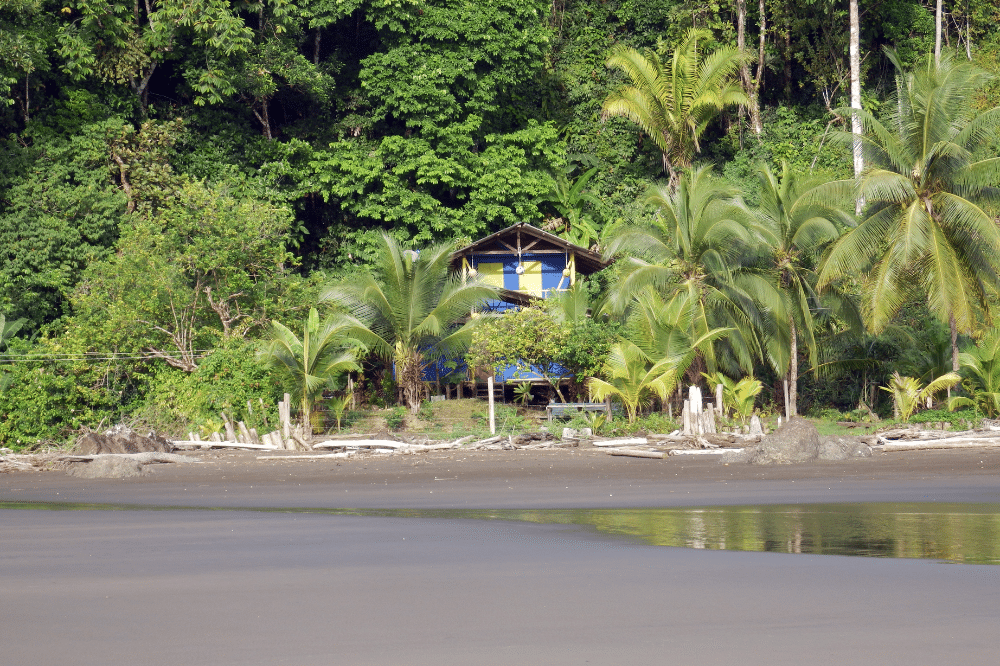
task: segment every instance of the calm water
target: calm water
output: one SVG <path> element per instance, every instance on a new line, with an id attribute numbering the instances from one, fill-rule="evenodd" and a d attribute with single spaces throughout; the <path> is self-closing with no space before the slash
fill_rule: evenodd
<path id="1" fill-rule="evenodd" d="M 883 503 L 735 506 L 684 508 L 561 510 L 403 510 L 296 508 L 231 508 L 58 503 L 0 502 L 0 509 L 43 510 L 218 511 L 252 511 L 278 513 L 301 513 L 357 516 L 521 521 L 530 523 L 578 525 L 606 535 L 636 539 L 655 545 L 702 549 L 821 554 L 899 558 L 924 558 L 975 564 L 1000 564 L 1000 504 Z"/>

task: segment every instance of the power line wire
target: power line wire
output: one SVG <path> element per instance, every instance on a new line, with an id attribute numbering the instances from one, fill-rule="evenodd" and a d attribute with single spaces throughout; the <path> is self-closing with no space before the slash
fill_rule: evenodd
<path id="1" fill-rule="evenodd" d="M 163 357 L 157 354 L 149 353 L 140 355 L 126 354 L 117 354 L 113 352 L 87 352 L 85 353 L 49 353 L 26 353 L 20 354 L 0 353 L 0 364 L 11 364 L 23 362 L 42 362 L 46 361 L 59 362 L 92 361 L 102 361 L 155 360 Z M 191 354 L 196 358 L 204 358 L 216 350 L 211 348 L 204 350 L 192 350 Z"/>

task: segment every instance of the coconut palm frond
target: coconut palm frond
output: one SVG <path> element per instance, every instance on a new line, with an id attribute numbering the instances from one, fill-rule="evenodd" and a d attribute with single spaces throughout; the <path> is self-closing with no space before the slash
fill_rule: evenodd
<path id="1" fill-rule="evenodd" d="M 419 409 L 421 372 L 426 363 L 446 355 L 459 353 L 468 344 L 470 328 L 478 323 L 474 320 L 463 323 L 472 310 L 497 294 L 496 288 L 486 284 L 481 278 L 463 278 L 450 274 L 452 244 L 440 244 L 417 251 L 404 248 L 388 235 L 382 235 L 376 259 L 369 273 L 329 286 L 321 296 L 321 300 L 338 302 L 355 316 L 351 334 L 381 358 L 394 361 L 411 410 Z"/>

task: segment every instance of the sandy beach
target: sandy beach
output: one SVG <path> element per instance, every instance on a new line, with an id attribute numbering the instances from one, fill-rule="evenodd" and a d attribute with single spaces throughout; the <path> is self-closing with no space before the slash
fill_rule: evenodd
<path id="1" fill-rule="evenodd" d="M 51 501 L 235 507 L 507 508 L 654 507 L 744 504 L 903 501 L 960 502 L 1000 502 L 1000 448 L 889 453 L 838 462 L 821 461 L 781 466 L 724 465 L 714 456 L 678 456 L 655 460 L 611 456 L 597 448 L 529 451 L 446 451 L 349 459 L 296 459 L 293 452 L 284 460 L 258 460 L 259 453 L 248 451 L 214 451 L 185 454 L 203 461 L 198 464 L 164 464 L 147 466 L 148 475 L 130 479 L 77 479 L 60 472 L 0 474 L 0 501 Z"/>
<path id="2" fill-rule="evenodd" d="M 712 551 L 650 546 L 568 525 L 240 511 L 244 507 L 501 508 L 610 508 L 883 501 L 1000 503 L 1000 451 L 978 450 L 876 454 L 874 458 L 779 467 L 726 466 L 705 457 L 652 460 L 622 458 L 585 448 L 555 451 L 449 452 L 350 460 L 259 461 L 249 452 L 200 454 L 201 465 L 156 465 L 148 476 L 122 480 L 83 480 L 57 472 L 0 474 L 0 502 L 79 502 L 178 507 L 170 510 L 0 510 L 2 649 L 4 663 L 15 664 L 591 664 L 995 663 L 998 650 L 1000 567 L 911 560 Z M 182 507 L 221 507 L 221 511 L 186 510 Z"/>

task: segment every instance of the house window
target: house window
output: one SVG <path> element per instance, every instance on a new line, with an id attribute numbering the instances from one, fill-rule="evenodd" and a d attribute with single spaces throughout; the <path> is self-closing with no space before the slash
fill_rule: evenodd
<path id="1" fill-rule="evenodd" d="M 504 263 L 478 263 L 477 270 L 485 283 L 491 286 L 502 289 L 504 286 Z"/>
<path id="2" fill-rule="evenodd" d="M 519 291 L 524 292 L 539 297 L 543 297 L 542 278 L 542 261 L 524 261 L 522 265 L 524 269 L 523 273 L 519 277 Z"/>

